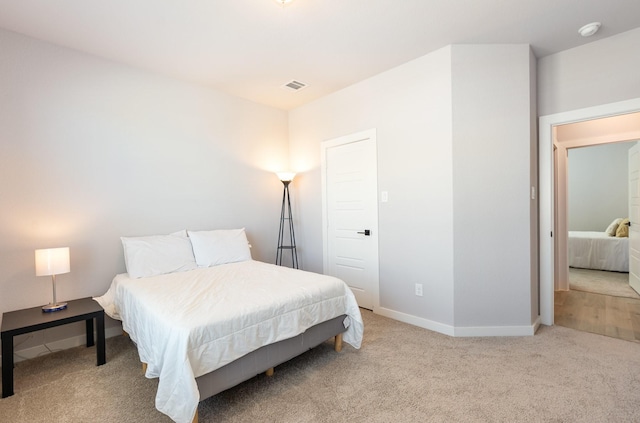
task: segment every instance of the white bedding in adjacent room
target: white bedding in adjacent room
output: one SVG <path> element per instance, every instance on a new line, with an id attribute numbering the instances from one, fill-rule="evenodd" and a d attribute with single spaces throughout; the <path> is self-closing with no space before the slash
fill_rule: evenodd
<path id="1" fill-rule="evenodd" d="M 569 266 L 571 267 L 623 272 L 629 272 L 629 255 L 628 246 L 629 238 L 611 236 L 604 232 L 574 231 L 569 231 L 568 247 L 569 255 Z"/>
<path id="2" fill-rule="evenodd" d="M 155 407 L 179 423 L 192 422 L 199 400 L 199 394 L 195 378 L 212 371 L 265 345 L 296 336 L 312 326 L 344 314 L 348 316 L 343 340 L 356 348 L 360 347 L 363 334 L 363 323 L 358 306 L 352 293 L 344 282 L 336 278 L 250 260 L 242 262 L 136 279 L 129 278 L 127 274 L 116 275 L 107 294 L 96 299 L 110 316 L 123 321 L 123 328 L 137 344 L 141 361 L 148 364 L 146 377 L 160 377 Z"/>

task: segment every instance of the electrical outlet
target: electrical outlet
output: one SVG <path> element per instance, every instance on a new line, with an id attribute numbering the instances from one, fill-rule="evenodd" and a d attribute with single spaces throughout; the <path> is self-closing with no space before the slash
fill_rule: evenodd
<path id="1" fill-rule="evenodd" d="M 415 295 L 418 296 L 423 296 L 423 285 L 421 284 L 417 284 L 416 282 L 415 287 Z"/>

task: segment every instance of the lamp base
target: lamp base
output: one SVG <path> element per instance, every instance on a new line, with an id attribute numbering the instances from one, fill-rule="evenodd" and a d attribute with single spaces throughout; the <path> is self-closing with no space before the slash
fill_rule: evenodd
<path id="1" fill-rule="evenodd" d="M 67 308 L 67 304 L 68 303 L 64 302 L 63 303 L 49 304 L 42 307 L 43 312 L 53 312 L 62 310 Z"/>

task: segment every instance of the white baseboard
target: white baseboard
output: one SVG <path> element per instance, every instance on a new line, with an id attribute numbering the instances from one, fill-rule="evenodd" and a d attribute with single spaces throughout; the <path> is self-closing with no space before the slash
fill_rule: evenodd
<path id="1" fill-rule="evenodd" d="M 540 316 L 532 325 L 526 326 L 469 327 L 456 327 L 381 307 L 376 307 L 374 311 L 376 314 L 426 329 L 447 335 L 457 337 L 477 337 L 500 336 L 530 336 L 535 334 L 541 323 Z M 20 350 L 15 351 L 14 362 L 18 362 L 40 356 L 52 352 L 72 348 L 86 344 L 86 335 L 82 334 L 68 338 L 50 342 L 46 344 L 48 346 L 40 345 Z M 105 334 L 106 338 L 122 335 L 122 328 L 119 326 L 105 328 Z"/>
<path id="2" fill-rule="evenodd" d="M 537 330 L 540 324 L 540 316 L 536 320 L 532 325 L 518 326 L 503 326 L 471 327 L 456 327 L 454 336 L 459 337 L 492 337 L 521 336 L 533 336 Z"/>
<path id="3" fill-rule="evenodd" d="M 82 345 L 86 345 L 86 335 L 82 334 L 68 338 L 50 342 L 45 345 L 40 345 L 20 350 L 14 351 L 14 361 L 15 363 L 29 359 L 35 358 L 49 353 L 76 347 Z M 105 328 L 105 337 L 108 338 L 122 335 L 122 328 L 118 326 Z"/>
<path id="4" fill-rule="evenodd" d="M 458 327 L 444 324 L 430 320 L 388 309 L 382 307 L 378 307 L 373 311 L 377 314 L 420 327 L 450 336 L 459 337 L 479 337 L 502 336 L 530 336 L 534 335 L 541 323 L 539 315 L 533 325 L 519 326 L 497 326 L 475 327 Z"/>
<path id="5" fill-rule="evenodd" d="M 447 335 L 454 336 L 455 327 L 430 320 L 407 314 L 381 307 L 378 307 L 373 311 L 377 314 L 410 324 Z"/>

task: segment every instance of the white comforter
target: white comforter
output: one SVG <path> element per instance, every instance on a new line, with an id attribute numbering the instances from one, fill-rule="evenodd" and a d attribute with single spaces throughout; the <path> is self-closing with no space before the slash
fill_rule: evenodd
<path id="1" fill-rule="evenodd" d="M 568 247 L 569 259 L 569 266 L 573 267 L 622 272 L 629 272 L 629 239 L 625 237 L 613 237 L 604 232 L 576 231 L 569 231 Z"/>
<path id="2" fill-rule="evenodd" d="M 191 423 L 197 409 L 199 394 L 195 378 L 212 371 L 265 345 L 296 336 L 312 326 L 343 314 L 348 316 L 348 328 L 342 339 L 356 348 L 360 347 L 363 334 L 363 323 L 355 298 L 345 283 L 336 278 L 254 261 L 247 261 L 139 279 L 130 279 L 127 274 L 116 275 L 107 293 L 96 299 L 111 317 L 122 320 L 124 329 L 137 344 L 141 361 L 148 364 L 146 375 L 149 378 L 160 377 L 155 407 L 179 423 Z"/>

